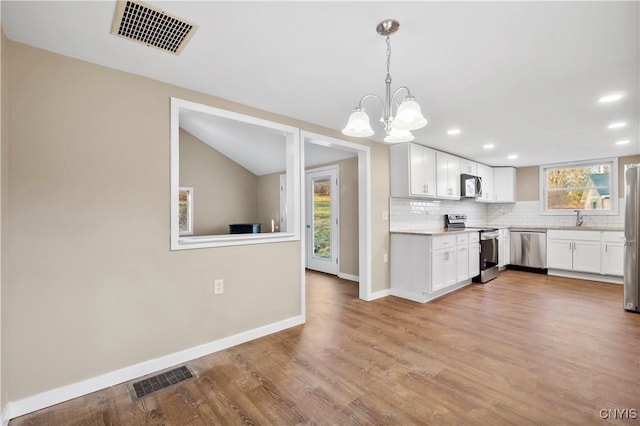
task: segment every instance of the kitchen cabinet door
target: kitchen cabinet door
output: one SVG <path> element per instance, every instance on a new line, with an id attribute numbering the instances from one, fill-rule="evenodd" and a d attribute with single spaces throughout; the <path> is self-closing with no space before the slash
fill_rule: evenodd
<path id="1" fill-rule="evenodd" d="M 625 241 L 624 232 L 602 232 L 601 263 L 602 268 L 601 273 L 606 275 L 623 276 L 624 274 L 624 245 Z"/>
<path id="2" fill-rule="evenodd" d="M 482 192 L 481 197 L 478 197 L 478 201 L 489 202 L 495 201 L 494 190 L 494 172 L 493 168 L 479 163 L 477 167 L 478 171 L 478 175 L 482 180 Z"/>
<path id="3" fill-rule="evenodd" d="M 456 248 L 457 257 L 456 262 L 457 276 L 455 281 L 460 282 L 467 280 L 469 277 L 469 249 L 468 245 L 464 245 Z"/>
<path id="4" fill-rule="evenodd" d="M 624 242 L 614 242 L 604 241 L 602 248 L 602 274 L 620 276 L 624 275 Z"/>
<path id="5" fill-rule="evenodd" d="M 421 145 L 410 143 L 393 144 L 390 149 L 391 183 L 391 197 L 408 197 L 412 196 L 427 197 L 436 197 L 436 174 L 435 151 Z"/>
<path id="6" fill-rule="evenodd" d="M 411 188 L 412 193 L 427 196 L 436 196 L 436 168 L 435 151 L 426 147 L 414 144 L 411 144 L 412 155 L 411 153 L 412 163 L 415 155 L 416 162 L 421 160 L 421 165 L 416 168 L 416 175 L 418 176 L 419 180 L 412 178 Z"/>
<path id="7" fill-rule="evenodd" d="M 469 256 L 468 260 L 469 268 L 469 278 L 477 277 L 480 273 L 480 243 L 473 243 L 469 245 Z"/>
<path id="8" fill-rule="evenodd" d="M 503 267 L 510 264 L 510 229 L 499 229 L 498 246 L 499 251 L 498 256 L 498 266 Z"/>
<path id="9" fill-rule="evenodd" d="M 494 177 L 493 181 L 494 185 L 495 201 L 500 202 L 515 202 L 516 182 L 516 169 L 512 167 L 493 167 Z"/>
<path id="10" fill-rule="evenodd" d="M 573 242 L 573 270 L 576 271 L 596 273 L 600 273 L 600 263 L 601 257 L 600 248 L 601 246 L 600 241 L 583 241 L 577 240 Z"/>
<path id="11" fill-rule="evenodd" d="M 436 194 L 438 198 L 460 199 L 460 158 L 443 152 L 436 151 Z"/>
<path id="12" fill-rule="evenodd" d="M 547 238 L 547 267 L 551 268 L 569 270 L 573 270 L 573 241 L 569 240 Z"/>
<path id="13" fill-rule="evenodd" d="M 466 159 L 461 158 L 460 161 L 460 173 L 462 174 L 466 174 L 470 175 L 477 176 L 477 163 Z"/>
<path id="14" fill-rule="evenodd" d="M 450 249 L 446 249 L 434 251 L 432 254 L 431 287 L 431 293 L 445 288 L 452 285 L 456 284 L 456 251 L 454 247 Z"/>

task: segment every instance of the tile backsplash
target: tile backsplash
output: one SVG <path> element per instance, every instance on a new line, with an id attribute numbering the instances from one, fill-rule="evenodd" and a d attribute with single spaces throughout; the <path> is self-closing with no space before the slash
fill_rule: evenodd
<path id="1" fill-rule="evenodd" d="M 396 231 L 418 229 L 432 229 L 444 227 L 444 214 L 462 213 L 467 215 L 467 226 L 541 226 L 575 226 L 575 215 L 540 215 L 540 201 L 522 201 L 514 203 L 487 204 L 469 201 L 425 200 L 418 199 L 390 198 L 389 218 L 391 231 Z M 583 227 L 605 227 L 620 228 L 624 227 L 624 198 L 619 198 L 618 215 L 591 215 L 585 213 Z"/>
<path id="2" fill-rule="evenodd" d="M 467 214 L 467 226 L 482 225 L 487 224 L 487 206 L 478 202 L 466 201 L 428 200 L 397 198 L 390 198 L 390 207 L 389 212 L 390 226 L 390 230 L 395 231 L 421 229 L 432 229 L 444 227 L 444 214 Z"/>

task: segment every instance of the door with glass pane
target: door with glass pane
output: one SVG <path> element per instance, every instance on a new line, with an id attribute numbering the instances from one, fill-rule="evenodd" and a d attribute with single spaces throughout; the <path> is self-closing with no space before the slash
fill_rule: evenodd
<path id="1" fill-rule="evenodd" d="M 336 275 L 338 274 L 339 230 L 339 205 L 338 168 L 334 166 L 325 168 L 309 170 L 306 174 L 306 241 L 307 249 L 306 264 L 307 268 Z"/>

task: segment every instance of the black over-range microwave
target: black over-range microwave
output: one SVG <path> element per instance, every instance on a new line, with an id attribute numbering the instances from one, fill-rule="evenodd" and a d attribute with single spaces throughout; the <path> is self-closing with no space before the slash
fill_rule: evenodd
<path id="1" fill-rule="evenodd" d="M 481 177 L 465 174 L 461 174 L 461 183 L 460 187 L 461 191 L 461 197 L 468 197 L 473 198 L 482 196 L 482 179 Z"/>

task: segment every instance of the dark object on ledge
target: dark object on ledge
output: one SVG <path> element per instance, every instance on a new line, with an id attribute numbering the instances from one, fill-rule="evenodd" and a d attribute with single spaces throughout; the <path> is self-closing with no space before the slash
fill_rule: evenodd
<path id="1" fill-rule="evenodd" d="M 261 233 L 261 224 L 257 223 L 241 223 L 237 224 L 229 224 L 229 233 L 232 234 Z"/>

